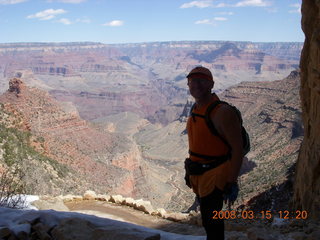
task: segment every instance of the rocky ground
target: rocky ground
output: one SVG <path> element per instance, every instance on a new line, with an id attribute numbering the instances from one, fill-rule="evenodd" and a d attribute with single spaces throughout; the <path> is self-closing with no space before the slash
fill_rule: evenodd
<path id="1" fill-rule="evenodd" d="M 82 196 L 69 196 L 53 198 L 51 197 L 42 197 L 41 200 L 32 203 L 40 209 L 53 209 L 61 211 L 69 211 L 111 219 L 134 224 L 152 229 L 183 235 L 204 236 L 205 234 L 201 225 L 200 217 L 199 213 L 192 212 L 187 214 L 167 212 L 163 209 L 154 210 L 148 201 L 136 200 L 125 198 L 119 195 L 111 196 L 96 195 L 93 191 L 88 191 Z M 230 220 L 232 219 L 225 219 L 226 233 L 226 240 L 243 240 L 247 239 L 252 240 L 320 240 L 320 232 L 319 223 L 308 218 L 304 219 L 293 218 L 290 214 L 291 219 L 280 219 L 276 213 L 272 213 L 272 217 L 267 219 L 260 216 L 255 219 L 245 219 L 243 214 L 241 218 Z"/>

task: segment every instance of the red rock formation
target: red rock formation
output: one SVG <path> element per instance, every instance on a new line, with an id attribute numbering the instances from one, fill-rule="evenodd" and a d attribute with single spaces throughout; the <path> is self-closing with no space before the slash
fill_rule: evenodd
<path id="1" fill-rule="evenodd" d="M 14 116 L 19 116 L 25 124 L 19 126 L 25 130 L 29 130 L 34 135 L 44 139 L 42 146 L 35 143 L 35 148 L 53 159 L 69 167 L 83 178 L 79 182 L 85 183 L 85 187 L 80 185 L 76 191 L 83 189 L 95 189 L 100 192 L 115 192 L 129 196 L 140 192 L 135 182 L 136 178 L 141 177 L 141 172 L 134 170 L 139 168 L 140 162 L 139 154 L 129 144 L 125 142 L 125 138 L 120 139 L 116 136 L 106 132 L 98 130 L 92 127 L 75 113 L 71 114 L 64 112 L 60 103 L 50 97 L 48 93 L 38 89 L 25 86 L 21 79 L 15 78 L 10 81 L 10 88 L 7 92 L 0 96 L 0 101 L 3 105 L 5 110 L 9 112 Z M 125 187 L 123 184 L 129 181 L 131 183 Z"/>
<path id="2" fill-rule="evenodd" d="M 293 71 L 286 79 L 270 82 L 244 82 L 228 89 L 219 96 L 223 99 L 235 105 L 241 110 L 245 126 L 249 133 L 251 141 L 251 150 L 247 156 L 254 168 L 248 174 L 241 176 L 242 182 L 241 190 L 244 192 L 244 201 L 249 203 L 251 207 L 257 210 L 271 209 L 274 210 L 282 210 L 287 207 L 289 201 L 292 195 L 292 180 L 291 171 L 296 161 L 303 136 L 303 132 L 301 120 L 301 113 L 298 94 L 299 92 L 299 71 Z"/>
<path id="3" fill-rule="evenodd" d="M 306 37 L 302 53 L 300 65 L 301 69 L 301 88 L 300 92 L 303 114 L 303 119 L 305 135 L 296 168 L 294 202 L 296 209 L 307 210 L 309 215 L 315 218 L 320 218 L 320 60 L 319 55 L 320 49 L 319 45 L 320 37 L 320 23 L 319 19 L 320 11 L 320 1 L 304 0 L 302 3 L 302 28 Z"/>
<path id="4" fill-rule="evenodd" d="M 187 42 L 165 42 L 111 45 L 92 43 L 31 44 L 26 43 L 16 44 L 0 44 L 0 72 L 9 79 L 17 71 L 31 71 L 38 78 L 32 82 L 33 85 L 48 90 L 59 100 L 65 100 L 73 102 L 77 107 L 81 117 L 87 120 L 91 120 L 125 111 L 132 111 L 143 117 L 166 124 L 177 118 L 178 106 L 171 112 L 166 106 L 184 102 L 187 94 L 187 86 L 180 81 L 185 78 L 186 72 L 196 65 L 202 64 L 210 68 L 218 79 L 215 85 L 222 89 L 242 81 L 268 80 L 281 79 L 298 66 L 299 50 L 301 43 L 275 43 L 227 42 L 223 41 Z"/>
<path id="5" fill-rule="evenodd" d="M 25 87 L 24 83 L 18 78 L 14 78 L 9 81 L 9 90 L 7 91 L 16 93 L 16 96 L 20 96 L 19 95 L 23 90 Z"/>

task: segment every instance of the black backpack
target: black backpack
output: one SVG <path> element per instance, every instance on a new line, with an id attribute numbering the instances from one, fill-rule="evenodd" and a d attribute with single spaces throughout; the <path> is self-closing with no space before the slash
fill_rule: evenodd
<path id="1" fill-rule="evenodd" d="M 250 150 L 250 140 L 248 132 L 246 130 L 243 125 L 243 121 L 241 113 L 236 107 L 224 101 L 222 101 L 218 100 L 214 102 L 208 107 L 204 116 L 202 115 L 196 114 L 192 112 L 194 108 L 195 104 L 192 107 L 190 111 L 190 116 L 194 117 L 195 116 L 205 118 L 206 123 L 212 134 L 219 137 L 230 149 L 230 146 L 226 140 L 219 134 L 214 125 L 210 119 L 210 114 L 213 109 L 220 104 L 227 104 L 233 108 L 237 114 L 239 118 L 241 126 L 242 137 L 243 143 L 243 152 L 245 156 Z"/>

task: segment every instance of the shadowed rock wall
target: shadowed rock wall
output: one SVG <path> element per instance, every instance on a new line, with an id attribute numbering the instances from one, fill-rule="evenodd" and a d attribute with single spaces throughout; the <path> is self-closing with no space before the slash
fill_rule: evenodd
<path id="1" fill-rule="evenodd" d="M 294 207 L 298 209 L 308 210 L 309 215 L 315 218 L 320 218 L 320 43 L 320 14 L 319 10 L 320 6 L 320 1 L 310 0 L 302 0 L 302 28 L 305 34 L 305 41 L 302 53 L 300 65 L 301 71 L 301 88 L 300 93 L 302 104 L 304 131 L 305 131 L 304 138 L 301 148 L 296 171 L 294 193 Z"/>

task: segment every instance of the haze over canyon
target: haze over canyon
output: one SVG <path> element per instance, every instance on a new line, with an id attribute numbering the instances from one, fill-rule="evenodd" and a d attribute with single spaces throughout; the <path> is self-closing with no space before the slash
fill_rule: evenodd
<path id="1" fill-rule="evenodd" d="M 245 125 L 251 135 L 252 149 L 243 166 L 241 179 L 242 189 L 237 205 L 249 205 L 254 208 L 256 200 L 265 198 L 265 194 L 272 194 L 279 199 L 277 207 L 273 201 L 265 201 L 265 207 L 276 209 L 287 203 L 292 193 L 292 176 L 303 134 L 299 94 L 299 63 L 302 43 L 269 43 L 206 41 L 181 41 L 109 45 L 97 43 L 30 43 L 0 44 L 0 58 L 1 122 L 3 129 L 1 166 L 5 168 L 17 162 L 24 168 L 29 194 L 53 194 L 80 193 L 89 189 L 104 193 L 117 194 L 150 200 L 154 206 L 179 211 L 185 210 L 193 203 L 194 195 L 184 184 L 183 160 L 187 155 L 187 141 L 185 131 L 185 121 L 192 103 L 187 88 L 185 76 L 195 65 L 203 65 L 212 70 L 215 81 L 215 90 L 221 98 L 237 106 L 242 112 Z M 14 149 L 16 156 L 7 152 Z M 286 194 L 279 195 L 279 191 Z"/>

